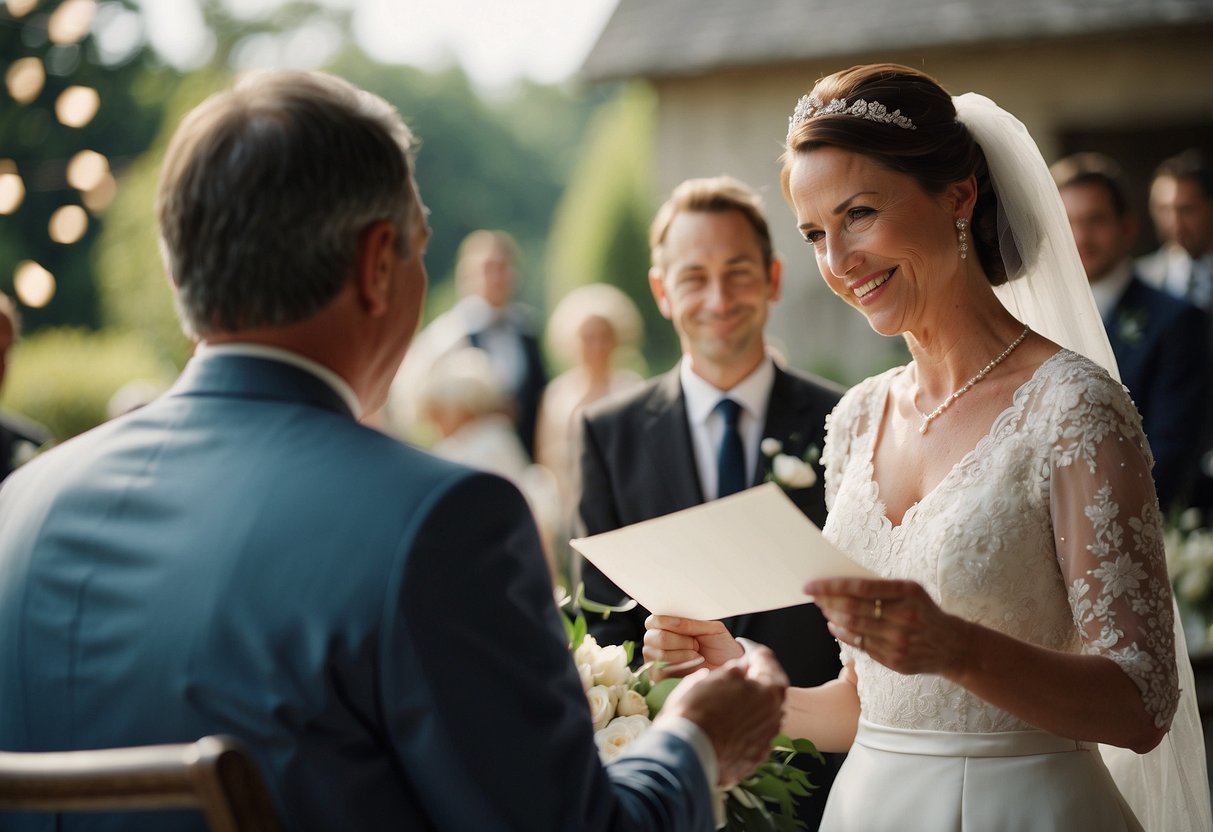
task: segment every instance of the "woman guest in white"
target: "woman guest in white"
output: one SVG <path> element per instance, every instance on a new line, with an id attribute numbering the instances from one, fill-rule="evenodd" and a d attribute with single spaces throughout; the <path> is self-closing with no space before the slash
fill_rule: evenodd
<path id="1" fill-rule="evenodd" d="M 1036 146 L 1018 121 L 979 95 L 951 97 L 931 78 L 906 66 L 859 66 L 821 79 L 791 115 L 783 172 L 784 189 L 828 287 L 883 335 L 905 337 L 913 361 L 859 384 L 845 396 L 829 420 L 825 450 L 828 539 L 883 579 L 818 581 L 807 586 L 841 644 L 844 671 L 834 683 L 790 692 L 783 730 L 849 756 L 828 799 L 823 830 L 1100 830 L 1208 828 L 1208 794 L 1195 712 L 1184 705 L 1184 747 L 1168 735 L 1180 698 L 1173 613 L 1149 452 L 1136 410 L 1120 383 L 1061 205 Z M 677 664 L 701 659 L 712 667 L 743 652 L 721 624 L 653 616 L 645 645 L 645 657 Z M 1121 747 L 1115 783 L 1097 744 Z"/>

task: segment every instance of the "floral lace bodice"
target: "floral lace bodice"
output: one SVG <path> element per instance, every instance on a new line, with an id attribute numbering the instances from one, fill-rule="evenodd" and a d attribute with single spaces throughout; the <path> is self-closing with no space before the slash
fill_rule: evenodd
<path id="1" fill-rule="evenodd" d="M 857 561 L 883 577 L 917 580 L 944 610 L 1032 643 L 1059 650 L 1104 655 L 1116 662 L 1135 683 L 1158 726 L 1168 725 L 1178 700 L 1171 600 L 1161 534 L 1161 519 L 1149 473 L 1152 460 L 1137 413 L 1124 388 L 1086 358 L 1064 350 L 1046 360 L 1016 392 L 1012 405 L 997 417 L 989 433 L 894 527 L 886 516 L 873 475 L 873 449 L 891 383 L 902 367 L 862 382 L 845 396 L 828 420 L 824 455 L 828 516 L 824 535 Z M 870 721 L 899 728 L 968 732 L 1021 730 L 1032 726 L 940 676 L 899 674 L 844 644 L 842 662 L 854 661 L 863 716 Z"/>

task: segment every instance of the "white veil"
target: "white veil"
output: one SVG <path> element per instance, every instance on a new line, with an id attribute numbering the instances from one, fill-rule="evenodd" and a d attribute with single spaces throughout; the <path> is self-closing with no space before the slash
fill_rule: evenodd
<path id="1" fill-rule="evenodd" d="M 982 95 L 969 93 L 953 98 L 959 120 L 968 129 L 985 154 L 994 190 L 999 199 L 998 229 L 1008 273 L 1012 279 L 995 289 L 999 299 L 1017 318 L 1045 337 L 1104 366 L 1115 378 L 1119 378 L 1117 366 L 1083 269 L 1059 193 L 1037 146 L 1021 122 Z M 1194 678 L 1177 610 L 1174 628 L 1181 700 L 1170 730 L 1158 747 L 1143 756 L 1118 747 L 1099 746 L 1116 783 L 1147 832 L 1208 832 L 1213 826 L 1202 729 L 1196 702 Z"/>

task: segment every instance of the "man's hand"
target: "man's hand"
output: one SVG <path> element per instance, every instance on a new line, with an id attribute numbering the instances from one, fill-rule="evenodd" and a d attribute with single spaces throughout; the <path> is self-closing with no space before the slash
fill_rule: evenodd
<path id="1" fill-rule="evenodd" d="M 789 683 L 783 669 L 769 648 L 758 646 L 741 658 L 731 661 L 716 670 L 701 669 L 680 683 L 663 706 L 661 715 L 681 716 L 697 724 L 713 743 L 719 766 L 719 785 L 726 788 L 736 784 L 770 756 L 772 739 L 779 733 L 785 694 Z"/>

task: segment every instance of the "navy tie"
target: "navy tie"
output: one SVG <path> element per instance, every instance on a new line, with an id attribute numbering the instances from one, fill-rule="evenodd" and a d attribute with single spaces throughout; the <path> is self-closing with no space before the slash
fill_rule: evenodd
<path id="1" fill-rule="evenodd" d="M 718 488 L 717 497 L 723 497 L 741 491 L 747 487 L 747 480 L 744 448 L 738 428 L 741 406 L 730 398 L 722 398 L 714 409 L 721 414 L 724 424 L 717 457 Z"/>

